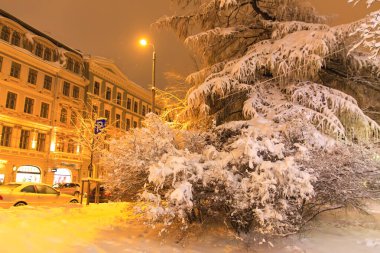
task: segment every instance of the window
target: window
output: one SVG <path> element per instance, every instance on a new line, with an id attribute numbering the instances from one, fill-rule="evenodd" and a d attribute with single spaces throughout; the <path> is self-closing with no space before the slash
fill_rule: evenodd
<path id="1" fill-rule="evenodd" d="M 111 89 L 112 88 L 108 87 L 106 89 L 106 98 L 107 100 L 111 100 Z"/>
<path id="2" fill-rule="evenodd" d="M 117 97 L 116 101 L 118 105 L 121 105 L 121 100 L 122 94 L 119 92 L 117 92 Z"/>
<path id="3" fill-rule="evenodd" d="M 150 113 L 151 112 L 151 108 L 148 108 L 148 112 Z"/>
<path id="4" fill-rule="evenodd" d="M 32 114 L 33 112 L 34 103 L 34 99 L 26 97 L 25 99 L 24 108 L 24 113 Z"/>
<path id="5" fill-rule="evenodd" d="M 105 110 L 105 117 L 107 120 L 107 122 L 109 122 L 110 116 L 110 111 L 109 110 Z"/>
<path id="6" fill-rule="evenodd" d="M 21 64 L 14 62 L 12 62 L 10 74 L 10 76 L 17 78 L 21 77 L 20 76 L 21 66 Z"/>
<path id="7" fill-rule="evenodd" d="M 69 71 L 73 71 L 73 64 L 74 64 L 72 59 L 70 58 L 68 58 L 67 61 L 66 69 L 71 70 Z"/>
<path id="8" fill-rule="evenodd" d="M 115 123 L 117 128 L 120 128 L 120 124 L 121 116 L 120 114 L 116 114 L 116 123 Z"/>
<path id="9" fill-rule="evenodd" d="M 27 186 L 21 190 L 21 192 L 30 193 L 36 193 L 34 185 L 30 185 L 28 186 Z"/>
<path id="10" fill-rule="evenodd" d="M 44 118 L 48 118 L 49 112 L 49 104 L 42 102 L 41 104 L 40 117 Z"/>
<path id="11" fill-rule="evenodd" d="M 76 112 L 71 112 L 71 114 L 70 121 L 71 125 L 75 126 L 77 123 L 77 116 Z"/>
<path id="12" fill-rule="evenodd" d="M 52 84 L 52 77 L 47 75 L 45 75 L 44 79 L 44 83 L 43 87 L 44 89 L 51 90 Z"/>
<path id="13" fill-rule="evenodd" d="M 131 126 L 131 122 L 130 119 L 126 119 L 126 130 L 128 131 L 129 130 Z"/>
<path id="14" fill-rule="evenodd" d="M 29 69 L 28 79 L 28 83 L 32 84 L 36 84 L 37 80 L 38 71 L 37 73 L 37 71 L 33 69 Z"/>
<path id="15" fill-rule="evenodd" d="M 63 123 L 67 123 L 67 109 L 63 108 L 61 110 L 60 118 L 60 122 Z"/>
<path id="16" fill-rule="evenodd" d="M 46 134 L 42 133 L 38 133 L 37 138 L 37 151 L 44 152 L 45 150 Z"/>
<path id="17" fill-rule="evenodd" d="M 73 88 L 73 93 L 72 94 L 73 98 L 74 98 L 78 99 L 79 97 L 79 87 L 75 86 Z"/>
<path id="18" fill-rule="evenodd" d="M 2 69 L 3 60 L 3 58 L 1 55 L 0 58 L 0 73 Z"/>
<path id="19" fill-rule="evenodd" d="M 75 61 L 74 66 L 74 73 L 75 73 L 79 74 L 80 72 L 80 66 L 79 62 Z"/>
<path id="20" fill-rule="evenodd" d="M 94 84 L 94 88 L 93 92 L 95 95 L 99 95 L 100 93 L 100 83 L 95 81 Z"/>
<path id="21" fill-rule="evenodd" d="M 92 108 L 93 117 L 98 115 L 98 106 L 97 105 L 93 105 Z"/>
<path id="22" fill-rule="evenodd" d="M 12 132 L 12 128 L 7 126 L 3 126 L 1 138 L 0 145 L 3 146 L 8 146 L 8 148 L 11 144 L 11 138 Z"/>
<path id="23" fill-rule="evenodd" d="M 10 34 L 10 30 L 7 26 L 3 26 L 1 31 L 0 38 L 5 41 L 9 42 Z"/>
<path id="24" fill-rule="evenodd" d="M 129 97 L 127 100 L 127 109 L 129 109 L 130 111 L 131 107 L 131 100 Z"/>
<path id="25" fill-rule="evenodd" d="M 57 139 L 56 144 L 56 151 L 59 152 L 64 152 L 64 144 L 62 139 Z"/>
<path id="26" fill-rule="evenodd" d="M 73 140 L 69 140 L 68 142 L 67 151 L 69 153 L 75 153 L 75 145 Z"/>
<path id="27" fill-rule="evenodd" d="M 31 131 L 27 130 L 22 129 L 21 132 L 19 147 L 19 148 L 24 149 L 28 149 L 29 145 L 29 142 L 30 132 Z"/>
<path id="28" fill-rule="evenodd" d="M 137 122 L 135 121 L 133 121 L 133 127 L 136 128 L 137 128 Z"/>
<path id="29" fill-rule="evenodd" d="M 36 186 L 38 193 L 43 194 L 58 194 L 58 192 L 54 189 L 48 186 L 42 185 L 36 185 Z"/>
<path id="30" fill-rule="evenodd" d="M 142 107 L 142 115 L 145 116 L 146 114 L 146 107 L 144 104 Z"/>
<path id="31" fill-rule="evenodd" d="M 43 59 L 49 61 L 51 61 L 52 56 L 52 52 L 50 48 L 45 48 L 44 53 Z"/>
<path id="32" fill-rule="evenodd" d="M 35 55 L 39 57 L 42 57 L 43 53 L 43 48 L 41 44 L 37 43 L 36 46 L 35 51 Z"/>
<path id="33" fill-rule="evenodd" d="M 20 34 L 18 32 L 14 31 L 12 35 L 11 42 L 12 45 L 20 46 Z"/>
<path id="34" fill-rule="evenodd" d="M 17 95 L 17 94 L 10 92 L 8 92 L 7 97 L 6 104 L 6 108 L 12 109 L 16 109 Z"/>
<path id="35" fill-rule="evenodd" d="M 134 102 L 134 112 L 137 113 L 138 111 L 138 102 Z"/>
<path id="36" fill-rule="evenodd" d="M 70 83 L 66 82 L 64 82 L 63 87 L 63 95 L 68 96 L 70 95 Z"/>

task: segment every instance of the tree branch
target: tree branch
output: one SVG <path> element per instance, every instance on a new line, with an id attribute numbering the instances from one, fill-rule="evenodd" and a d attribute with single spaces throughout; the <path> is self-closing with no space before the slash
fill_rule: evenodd
<path id="1" fill-rule="evenodd" d="M 268 14 L 268 13 L 260 9 L 260 8 L 257 3 L 259 1 L 257 0 L 252 0 L 251 3 L 251 5 L 255 12 L 259 14 L 266 20 L 268 20 L 275 21 L 276 19 Z"/>

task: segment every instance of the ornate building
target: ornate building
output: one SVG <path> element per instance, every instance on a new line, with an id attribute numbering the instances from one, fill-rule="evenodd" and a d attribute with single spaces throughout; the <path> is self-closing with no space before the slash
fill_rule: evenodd
<path id="1" fill-rule="evenodd" d="M 0 182 L 23 181 L 35 181 L 51 184 L 57 182 L 78 182 L 82 176 L 88 176 L 89 157 L 78 141 L 78 117 L 82 117 L 85 104 L 91 104 L 93 110 L 100 116 L 108 118 L 110 124 L 121 131 L 140 126 L 142 118 L 149 109 L 150 98 L 149 91 L 144 89 L 132 82 L 109 60 L 98 58 L 85 58 L 82 53 L 67 46 L 46 35 L 4 11 L 0 9 L 0 169 Z"/>

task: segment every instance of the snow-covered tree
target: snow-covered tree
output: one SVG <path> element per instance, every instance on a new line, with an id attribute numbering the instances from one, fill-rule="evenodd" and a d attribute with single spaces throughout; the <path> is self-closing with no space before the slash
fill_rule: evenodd
<path id="1" fill-rule="evenodd" d="M 355 49 L 348 55 L 348 51 L 357 43 L 350 35 L 357 27 L 357 23 L 335 27 L 329 27 L 307 2 L 299 0 L 176 0 L 184 8 L 181 15 L 164 17 L 157 21 L 156 26 L 173 28 L 198 57 L 203 68 L 186 79 L 192 86 L 187 95 L 187 114 L 196 117 L 205 117 L 216 125 L 200 132 L 172 130 L 153 116 L 148 117 L 147 128 L 136 130 L 123 140 L 113 143 L 108 161 L 115 161 L 113 176 L 121 175 L 116 186 L 124 190 L 135 175 L 135 168 L 142 174 L 139 190 L 143 199 L 152 202 L 147 211 L 153 221 L 163 221 L 168 225 L 179 219 L 186 224 L 197 219 L 204 220 L 210 218 L 222 220 L 237 231 L 255 230 L 262 233 L 285 234 L 297 231 L 305 221 L 322 211 L 357 203 L 352 200 L 364 195 L 363 181 L 369 180 L 367 176 L 355 177 L 356 170 L 345 170 L 344 165 L 334 165 L 327 162 L 318 164 L 318 154 L 334 154 L 338 161 L 347 157 L 343 151 L 352 142 L 360 144 L 354 148 L 360 150 L 360 145 L 369 145 L 380 138 L 380 126 L 362 111 L 356 99 L 343 91 L 332 88 L 338 86 L 336 82 L 354 82 L 352 77 L 363 72 L 367 73 L 358 84 L 369 83 L 378 77 L 378 59 Z M 348 178 L 354 178 L 353 183 L 358 191 L 345 195 L 352 184 L 339 183 L 327 199 L 325 192 L 330 182 L 327 173 L 335 175 L 335 182 L 342 182 Z M 360 173 L 367 175 L 365 168 L 374 166 L 365 165 Z M 352 157 L 352 164 L 357 163 L 356 157 Z M 155 122 L 155 127 L 151 128 L 151 122 Z"/>

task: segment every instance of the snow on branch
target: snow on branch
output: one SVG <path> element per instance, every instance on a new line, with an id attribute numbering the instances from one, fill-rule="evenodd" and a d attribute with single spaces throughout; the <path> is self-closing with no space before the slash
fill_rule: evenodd
<path id="1" fill-rule="evenodd" d="M 239 80 L 255 80 L 257 73 L 262 73 L 263 69 L 269 71 L 274 75 L 280 77 L 284 80 L 295 79 L 307 79 L 314 78 L 323 65 L 326 57 L 336 50 L 337 46 L 337 40 L 335 36 L 330 30 L 325 31 L 300 31 L 292 33 L 279 40 L 271 41 L 263 41 L 252 46 L 246 54 L 240 60 L 233 64 L 230 64 L 231 71 L 234 77 Z"/>
<path id="2" fill-rule="evenodd" d="M 364 22 L 360 24 L 356 30 L 350 36 L 359 36 L 359 41 L 350 49 L 349 53 L 358 48 L 361 47 L 370 51 L 372 58 L 380 55 L 380 11 L 377 11 L 370 14 Z"/>

